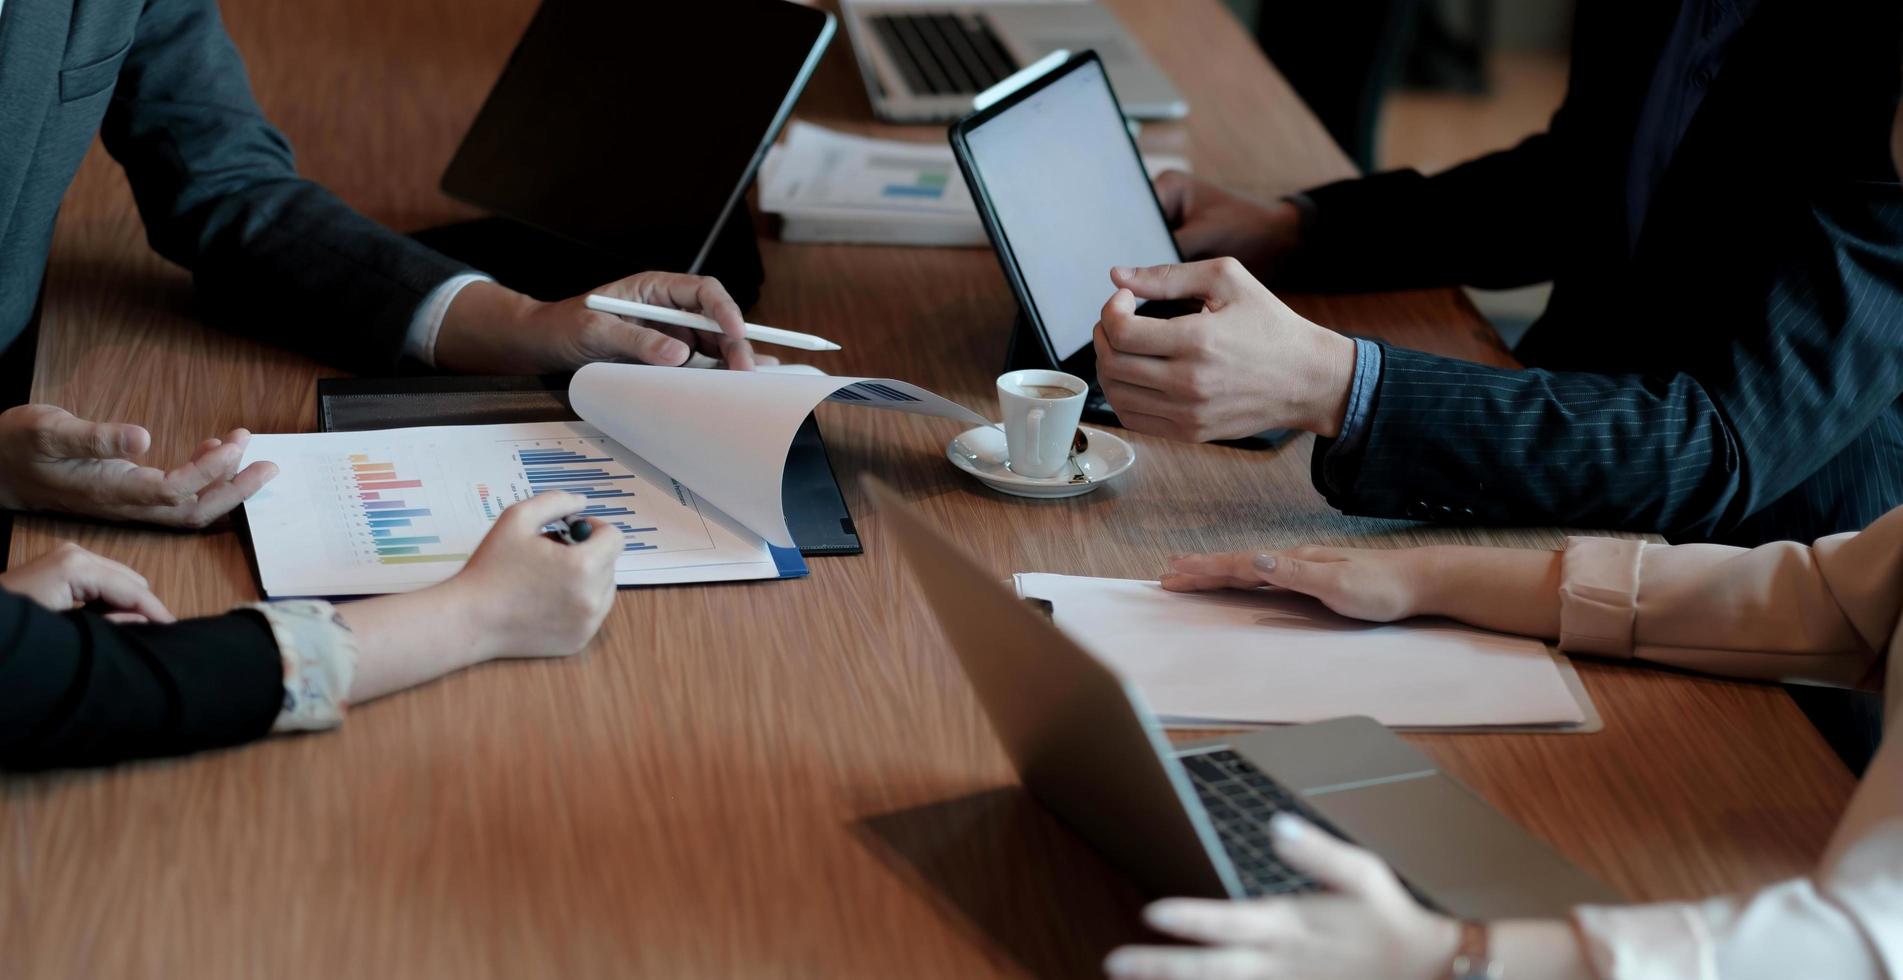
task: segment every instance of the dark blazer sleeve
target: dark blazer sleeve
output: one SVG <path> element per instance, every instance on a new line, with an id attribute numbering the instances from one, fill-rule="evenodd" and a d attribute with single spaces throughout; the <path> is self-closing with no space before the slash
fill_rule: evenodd
<path id="1" fill-rule="evenodd" d="M 243 63 L 221 22 L 216 0 L 154 0 L 147 2 L 101 129 L 105 147 L 127 172 L 150 242 L 161 255 L 191 270 L 205 317 L 222 327 L 297 349 L 352 370 L 388 373 L 396 367 L 411 318 L 428 293 L 464 267 L 359 215 L 326 190 L 298 176 L 287 140 L 265 119 L 254 100 Z"/>
<path id="2" fill-rule="evenodd" d="M 1842 183 L 1813 197 L 1800 215 L 1767 230 L 1777 247 L 1762 279 L 1743 263 L 1715 265 L 1738 282 L 1686 282 L 1687 308 L 1663 312 L 1666 324 L 1689 330 L 1703 321 L 1734 330 L 1702 362 L 1663 376 L 1494 369 L 1401 349 L 1386 350 L 1367 442 L 1345 459 L 1324 440 L 1314 456 L 1317 487 L 1339 508 L 1358 514 L 1467 522 L 1544 524 L 1660 532 L 1679 538 L 1716 539 L 1805 481 L 1886 417 L 1903 394 L 1903 186 L 1873 181 Z"/>
<path id="3" fill-rule="evenodd" d="M 1429 178 L 1412 169 L 1384 172 L 1308 190 L 1302 244 L 1289 268 L 1275 280 L 1278 287 L 1315 290 L 1398 289 L 1464 284 L 1487 288 L 1510 288 L 1552 279 L 1558 268 L 1560 249 L 1576 223 L 1563 175 L 1567 108 L 1561 108 L 1547 131 L 1528 138 L 1513 148 L 1488 154 Z"/>
<path id="4" fill-rule="evenodd" d="M 250 611 L 165 625 L 117 625 L 90 611 L 56 614 L 23 597 L 0 591 L 0 769 L 29 769 L 99 765 L 133 758 L 179 754 L 254 740 L 268 733 L 284 701 L 282 666 L 275 640 L 263 617 Z"/>

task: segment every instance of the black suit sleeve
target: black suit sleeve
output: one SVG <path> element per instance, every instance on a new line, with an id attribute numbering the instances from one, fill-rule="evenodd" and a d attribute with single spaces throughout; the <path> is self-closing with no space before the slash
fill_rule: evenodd
<path id="1" fill-rule="evenodd" d="M 431 290 L 464 269 L 456 263 L 361 216 L 320 186 L 298 177 L 287 140 L 263 116 L 252 94 L 243 62 L 223 27 L 215 0 L 164 0 L 147 3 L 101 130 L 105 146 L 127 173 L 152 246 L 165 257 L 191 270 L 204 315 L 210 322 L 356 370 L 387 373 L 397 366 L 410 319 Z"/>
<path id="2" fill-rule="evenodd" d="M 1531 136 L 1513 148 L 1492 153 L 1428 178 L 1413 170 L 1397 170 L 1339 182 L 1308 191 L 1302 243 L 1293 264 L 1275 285 L 1310 290 L 1399 289 L 1464 284 L 1487 288 L 1510 288 L 1552 279 L 1558 268 L 1560 248 L 1577 224 L 1564 171 L 1566 108 L 1560 109 L 1548 131 Z"/>
<path id="3" fill-rule="evenodd" d="M 165 625 L 117 625 L 91 612 L 52 613 L 30 600 L 0 590 L 0 769 L 29 769 L 97 765 L 133 758 L 179 754 L 254 740 L 268 733 L 284 701 L 282 666 L 275 640 L 263 617 L 250 611 Z"/>
<path id="4" fill-rule="evenodd" d="M 1345 460 L 1324 441 L 1315 453 L 1316 483 L 1337 508 L 1367 515 L 1497 523 L 1546 524 L 1661 532 L 1683 538 L 1718 538 L 1811 477 L 1874 427 L 1886 424 L 1903 391 L 1903 188 L 1891 181 L 1840 182 L 1785 219 L 1763 213 L 1764 234 L 1709 265 L 1714 282 L 1696 276 L 1683 283 L 1684 307 L 1660 311 L 1660 329 L 1725 331 L 1731 339 L 1710 342 L 1711 355 L 1685 369 L 1661 376 L 1496 369 L 1400 349 L 1386 350 L 1367 442 Z"/>

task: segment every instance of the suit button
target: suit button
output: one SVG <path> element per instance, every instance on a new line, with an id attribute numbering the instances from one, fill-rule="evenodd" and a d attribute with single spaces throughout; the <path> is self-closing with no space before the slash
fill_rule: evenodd
<path id="1" fill-rule="evenodd" d="M 1404 509 L 1404 514 L 1407 519 L 1424 521 L 1430 518 L 1430 507 L 1425 501 L 1417 500 L 1408 503 Z"/>

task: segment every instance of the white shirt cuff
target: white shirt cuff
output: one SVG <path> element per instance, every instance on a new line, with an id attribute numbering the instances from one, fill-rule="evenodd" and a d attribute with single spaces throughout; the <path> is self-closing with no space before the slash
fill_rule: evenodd
<path id="1" fill-rule="evenodd" d="M 472 283 L 482 281 L 494 281 L 492 277 L 476 273 L 465 273 L 448 279 L 431 292 L 418 307 L 414 315 L 405 340 L 404 353 L 434 368 L 436 343 L 444 319 L 452 303 L 463 288 Z"/>

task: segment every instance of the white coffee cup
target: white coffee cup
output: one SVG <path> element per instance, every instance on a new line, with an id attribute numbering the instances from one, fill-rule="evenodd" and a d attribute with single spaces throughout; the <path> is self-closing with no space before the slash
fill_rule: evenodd
<path id="1" fill-rule="evenodd" d="M 1089 385 L 1082 379 L 1058 370 L 1026 369 L 1002 374 L 996 382 L 1007 446 L 1008 464 L 1013 473 L 1030 478 L 1051 478 L 1065 467 L 1087 395 Z"/>

